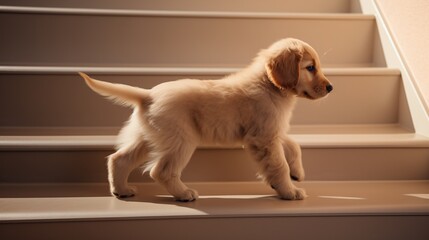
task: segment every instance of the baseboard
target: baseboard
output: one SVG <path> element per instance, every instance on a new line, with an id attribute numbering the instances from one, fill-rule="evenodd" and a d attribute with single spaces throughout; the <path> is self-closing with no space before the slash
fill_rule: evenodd
<path id="1" fill-rule="evenodd" d="M 422 96 L 407 66 L 395 40 L 375 0 L 360 0 L 362 11 L 365 14 L 371 14 L 375 16 L 376 21 L 381 41 L 385 56 L 387 66 L 390 68 L 396 68 L 400 70 L 402 74 L 402 78 L 406 97 L 411 114 L 414 127 L 417 133 L 429 137 L 429 117 L 428 113 L 429 111 L 428 106 L 425 106 Z"/>

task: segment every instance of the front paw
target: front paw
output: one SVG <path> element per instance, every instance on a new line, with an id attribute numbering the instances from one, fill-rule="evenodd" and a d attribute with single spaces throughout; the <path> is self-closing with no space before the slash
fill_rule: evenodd
<path id="1" fill-rule="evenodd" d="M 136 187 L 127 187 L 125 188 L 120 188 L 122 189 L 116 188 L 112 188 L 111 191 L 112 195 L 118 198 L 126 198 L 135 196 L 135 195 L 137 191 Z"/>
<path id="2" fill-rule="evenodd" d="M 289 189 L 281 191 L 278 191 L 279 197 L 284 200 L 302 200 L 306 198 L 307 197 L 306 193 L 304 189 L 294 187 Z"/>

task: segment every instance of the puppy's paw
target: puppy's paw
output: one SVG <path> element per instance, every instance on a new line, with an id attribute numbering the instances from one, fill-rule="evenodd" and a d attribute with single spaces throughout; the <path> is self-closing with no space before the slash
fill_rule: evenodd
<path id="1" fill-rule="evenodd" d="M 181 202 L 187 202 L 196 201 L 194 200 L 198 199 L 198 192 L 196 190 L 188 188 L 182 193 L 180 195 L 174 196 L 175 200 Z"/>
<path id="2" fill-rule="evenodd" d="M 136 187 L 133 187 L 131 186 L 126 188 L 120 189 L 112 189 L 111 191 L 112 195 L 118 198 L 126 198 L 135 196 L 135 195 L 137 191 Z"/>
<path id="3" fill-rule="evenodd" d="M 285 191 L 279 192 L 279 194 L 280 198 L 284 200 L 302 200 L 306 198 L 307 196 L 305 190 L 301 188 L 297 188 L 295 187 Z"/>

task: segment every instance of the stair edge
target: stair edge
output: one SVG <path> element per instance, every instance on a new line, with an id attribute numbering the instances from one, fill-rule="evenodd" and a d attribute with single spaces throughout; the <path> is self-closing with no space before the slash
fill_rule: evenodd
<path id="1" fill-rule="evenodd" d="M 222 11 L 180 11 L 158 10 L 140 10 L 118 9 L 104 9 L 82 8 L 41 7 L 5 6 L 0 6 L 0 12 L 13 13 L 25 13 L 48 14 L 86 15 L 131 16 L 163 17 L 181 17 L 204 18 L 244 18 L 267 19 L 310 19 L 333 20 L 368 20 L 372 21 L 376 18 L 372 15 L 366 15 L 358 13 L 288 13 L 264 12 L 244 12 Z"/>

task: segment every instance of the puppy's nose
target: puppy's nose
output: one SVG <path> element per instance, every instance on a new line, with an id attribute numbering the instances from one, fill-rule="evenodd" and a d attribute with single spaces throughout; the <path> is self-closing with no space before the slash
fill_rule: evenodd
<path id="1" fill-rule="evenodd" d="M 333 90 L 333 86 L 330 84 L 329 83 L 326 87 L 327 92 L 329 93 Z"/>

